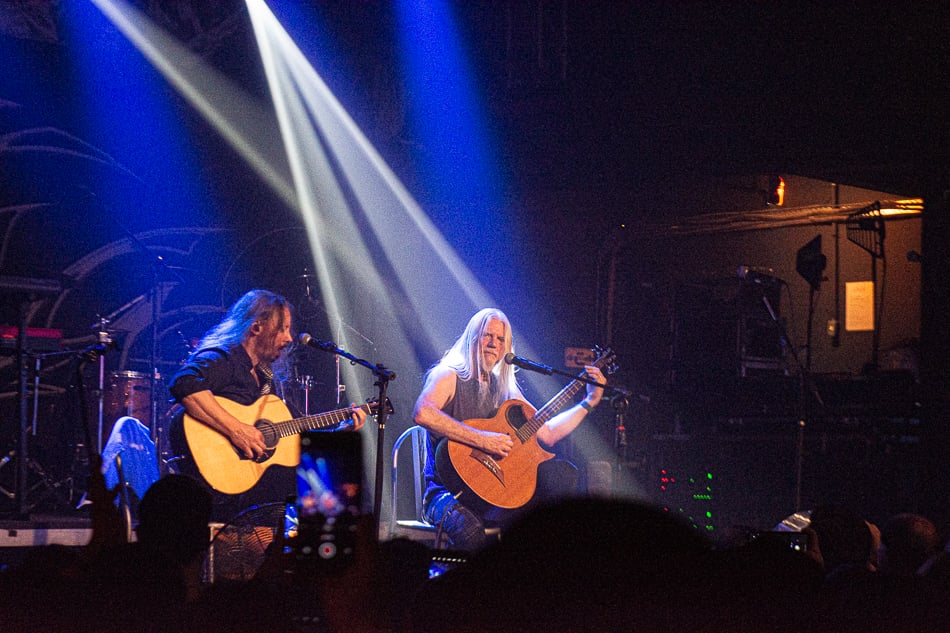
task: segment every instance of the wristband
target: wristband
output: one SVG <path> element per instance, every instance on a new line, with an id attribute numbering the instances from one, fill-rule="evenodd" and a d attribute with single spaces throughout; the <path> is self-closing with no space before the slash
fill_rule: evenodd
<path id="1" fill-rule="evenodd" d="M 585 409 L 588 413 L 592 412 L 594 407 L 588 403 L 586 399 L 584 399 L 579 403 L 581 407 Z"/>

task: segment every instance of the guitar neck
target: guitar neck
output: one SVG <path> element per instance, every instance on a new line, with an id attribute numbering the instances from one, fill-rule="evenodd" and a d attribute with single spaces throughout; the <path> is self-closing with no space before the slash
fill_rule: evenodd
<path id="1" fill-rule="evenodd" d="M 536 433 L 542 425 L 568 405 L 576 395 L 585 385 L 583 381 L 576 379 L 566 385 L 533 416 L 523 427 L 527 432 L 528 437 Z M 609 359 L 609 354 L 605 354 L 596 360 L 592 365 L 602 369 Z M 579 376 L 584 376 L 583 371 Z"/>
<path id="2" fill-rule="evenodd" d="M 306 431 L 323 429 L 335 426 L 352 417 L 352 408 L 346 408 L 302 417 L 273 424 L 281 438 L 302 433 Z M 369 415 L 373 413 L 374 405 L 371 403 L 357 407 Z"/>
<path id="3" fill-rule="evenodd" d="M 529 435 L 533 435 L 551 418 L 568 405 L 579 391 L 583 383 L 578 380 L 574 380 L 566 386 L 538 411 L 526 425 Z"/>

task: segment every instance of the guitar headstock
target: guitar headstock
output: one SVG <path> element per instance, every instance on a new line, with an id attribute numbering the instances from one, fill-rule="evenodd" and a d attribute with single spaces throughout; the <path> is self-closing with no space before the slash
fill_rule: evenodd
<path id="1" fill-rule="evenodd" d="M 617 371 L 619 367 L 616 363 L 616 355 L 609 347 L 605 348 L 595 346 L 591 349 L 597 359 L 591 365 L 598 367 L 605 375 L 609 375 Z"/>
<path id="2" fill-rule="evenodd" d="M 375 416 L 379 414 L 380 407 L 380 403 L 378 398 L 367 399 L 365 407 L 367 409 L 367 413 Z M 394 408 L 389 397 L 386 400 L 386 414 L 390 415 L 394 413 Z"/>

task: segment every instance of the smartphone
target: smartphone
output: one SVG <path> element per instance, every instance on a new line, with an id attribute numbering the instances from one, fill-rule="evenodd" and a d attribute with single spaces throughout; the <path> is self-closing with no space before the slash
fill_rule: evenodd
<path id="1" fill-rule="evenodd" d="M 295 506 L 297 526 L 292 548 L 296 561 L 319 568 L 333 569 L 345 566 L 355 556 L 357 523 L 363 509 L 363 465 L 361 435 L 355 432 L 322 432 L 310 431 L 301 434 L 301 457 L 296 471 L 297 491 Z"/>
<path id="2" fill-rule="evenodd" d="M 784 541 L 790 549 L 797 551 L 806 552 L 809 548 L 809 537 L 807 533 L 797 532 L 784 532 Z"/>
<path id="3" fill-rule="evenodd" d="M 808 550 L 809 544 L 809 538 L 807 533 L 790 531 L 777 530 L 773 531 L 760 531 L 752 534 L 752 540 L 759 540 L 778 544 L 782 546 L 795 551 L 804 552 Z"/>

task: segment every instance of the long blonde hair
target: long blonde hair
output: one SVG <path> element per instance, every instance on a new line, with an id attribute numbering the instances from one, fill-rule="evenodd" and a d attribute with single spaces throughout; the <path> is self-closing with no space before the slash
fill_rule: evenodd
<path id="1" fill-rule="evenodd" d="M 482 359 L 479 351 L 480 341 L 491 320 L 496 319 L 504 325 L 505 333 L 505 347 L 501 355 L 505 355 L 514 350 L 512 330 L 508 317 L 498 308 L 484 308 L 472 316 L 464 330 L 449 350 L 446 351 L 439 363 L 455 372 L 460 380 L 478 379 L 483 374 Z M 495 395 L 496 405 L 510 398 L 523 397 L 517 383 L 513 367 L 502 360 L 496 364 L 491 373 L 496 377 L 499 388 Z"/>

